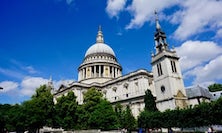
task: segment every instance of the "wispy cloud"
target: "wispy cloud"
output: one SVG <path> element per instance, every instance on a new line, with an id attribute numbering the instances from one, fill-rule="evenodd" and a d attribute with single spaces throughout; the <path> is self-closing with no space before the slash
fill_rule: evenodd
<path id="1" fill-rule="evenodd" d="M 24 98 L 26 99 L 34 94 L 36 90 L 36 88 L 38 88 L 42 85 L 47 84 L 49 81 L 50 80 L 42 77 L 36 77 L 26 76 L 28 77 L 24 77 L 21 82 L 8 81 L 4 81 L 0 82 L 0 86 L 3 87 L 3 90 L 0 91 L 0 94 L 3 94 L 13 100 L 16 100 L 14 101 L 10 101 L 13 103 L 17 103 L 18 101 L 20 102 L 24 100 Z M 73 82 L 73 80 L 67 79 L 65 80 L 57 80 L 59 81 L 54 80 L 53 83 L 54 88 L 57 89 L 61 86 L 61 84 L 67 85 Z M 15 96 L 15 92 L 16 94 L 16 99 Z"/>
<path id="2" fill-rule="evenodd" d="M 171 14 L 161 14 L 168 20 L 177 27 L 173 35 L 175 39 L 180 40 L 184 40 L 192 36 L 209 31 L 216 31 L 216 36 L 221 36 L 222 22 L 222 1 L 216 0 L 203 0 L 199 1 L 189 0 L 184 1 L 174 0 L 163 0 L 165 1 L 159 0 L 134 0 L 126 7 L 127 0 L 107 0 L 107 4 L 106 11 L 110 18 L 116 17 L 118 18 L 120 13 L 124 13 L 122 11 L 128 12 L 131 16 L 130 22 L 126 25 L 125 29 L 131 29 L 140 28 L 147 22 L 153 22 L 154 12 L 156 10 L 161 13 L 161 12 L 174 6 L 179 7 L 176 11 Z"/>
<path id="3" fill-rule="evenodd" d="M 31 66 L 27 66 L 23 68 L 30 74 L 34 74 L 38 72 Z"/>
<path id="4" fill-rule="evenodd" d="M 49 79 L 45 79 L 41 77 L 25 77 L 22 81 L 20 85 L 21 87 L 21 94 L 24 95 L 29 96 L 33 95 L 36 89 L 37 88 L 41 85 L 47 84 L 48 80 Z"/>
<path id="5" fill-rule="evenodd" d="M 13 59 L 11 59 L 10 62 L 16 67 L 18 68 L 16 69 L 19 69 L 23 71 L 25 71 L 25 73 L 32 74 L 38 73 L 38 71 L 34 69 L 34 67 L 30 65 L 26 65 L 23 63 L 17 60 Z"/>
<path id="6" fill-rule="evenodd" d="M 5 75 L 5 76 L 14 78 L 22 80 L 25 77 L 29 75 L 31 76 L 31 75 L 39 73 L 33 66 L 29 65 L 25 65 L 22 63 L 16 60 L 12 59 L 6 64 L 8 64 L 7 68 L 0 67 L 0 74 Z"/>
<path id="7" fill-rule="evenodd" d="M 1 92 L 6 93 L 10 91 L 13 91 L 17 89 L 19 85 L 17 82 L 9 81 L 2 81 L 4 82 L 0 82 L 0 87 L 4 88 L 3 89 L 2 91 L 1 89 Z"/>
<path id="8" fill-rule="evenodd" d="M 203 64 L 210 61 L 210 60 L 214 59 L 221 54 L 222 54 L 222 47 L 217 44 L 217 43 L 210 41 L 185 41 L 181 46 L 177 47 L 176 46 L 176 50 L 178 54 L 181 58 L 180 60 L 181 64 L 182 71 L 186 71 L 193 68 Z"/>
<path id="9" fill-rule="evenodd" d="M 222 5 L 222 1 L 208 0 L 195 1 L 193 0 L 188 0 L 180 3 L 180 5 L 181 9 L 174 13 L 172 16 L 173 23 L 178 23 L 179 25 L 174 34 L 176 40 L 177 39 L 184 40 L 193 35 L 210 30 L 216 31 L 222 28 L 222 8 L 221 10 Z"/>
<path id="10" fill-rule="evenodd" d="M 24 74 L 19 72 L 15 70 L 5 69 L 7 68 L 1 68 L 0 66 L 0 74 L 2 74 L 6 76 L 12 77 L 18 79 L 22 79 L 25 75 Z"/>
<path id="11" fill-rule="evenodd" d="M 55 0 L 56 2 L 60 2 L 65 1 L 67 5 L 75 4 L 74 3 L 75 0 Z"/>
<path id="12" fill-rule="evenodd" d="M 187 76 L 194 76 L 195 78 L 193 82 L 193 84 L 198 84 L 205 83 L 210 81 L 214 82 L 218 81 L 222 81 L 222 70 L 221 72 L 222 64 L 222 55 L 219 56 L 212 60 L 208 63 L 200 66 L 195 67 L 194 69 L 189 71 L 184 74 Z"/>
<path id="13" fill-rule="evenodd" d="M 181 58 L 180 57 L 180 62 L 183 73 L 185 79 L 193 78 L 193 84 L 199 84 L 220 81 L 222 81 L 222 70 L 221 72 L 222 64 L 222 46 L 221 46 L 214 42 L 210 41 L 185 41 L 181 46 L 176 48 L 176 50 L 178 54 Z"/>
<path id="14" fill-rule="evenodd" d="M 74 0 L 66 0 L 66 3 L 69 5 L 74 3 Z"/>
<path id="15" fill-rule="evenodd" d="M 106 11 L 108 14 L 110 18 L 111 18 L 115 17 L 118 18 L 119 13 L 124 10 L 125 5 L 127 1 L 128 0 L 108 0 L 107 3 Z"/>
<path id="16" fill-rule="evenodd" d="M 130 22 L 126 27 L 126 29 L 130 29 L 139 28 L 143 26 L 145 22 L 151 21 L 151 22 L 153 21 L 152 16 L 154 16 L 154 11 L 156 10 L 160 12 L 165 9 L 173 6 L 179 2 L 176 0 L 163 0 L 165 1 L 159 0 L 133 0 L 131 5 L 128 6 L 127 9 L 130 14 L 131 14 L 132 18 L 130 21 Z"/>

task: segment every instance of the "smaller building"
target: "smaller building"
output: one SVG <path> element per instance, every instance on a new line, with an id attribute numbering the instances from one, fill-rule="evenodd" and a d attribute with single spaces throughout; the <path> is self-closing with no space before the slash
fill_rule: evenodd
<path id="1" fill-rule="evenodd" d="M 210 102 L 212 98 L 212 95 L 207 88 L 203 87 L 199 85 L 195 86 L 188 87 L 184 90 L 186 90 L 187 98 L 188 96 L 189 105 L 193 105 L 192 106 L 200 104 L 202 102 Z"/>
<path id="2" fill-rule="evenodd" d="M 212 95 L 212 100 L 216 100 L 220 98 L 222 95 L 222 91 L 218 91 L 214 92 L 210 92 Z"/>

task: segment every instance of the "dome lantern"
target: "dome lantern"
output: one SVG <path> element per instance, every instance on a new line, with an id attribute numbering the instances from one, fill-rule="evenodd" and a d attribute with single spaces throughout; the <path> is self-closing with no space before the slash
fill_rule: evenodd
<path id="1" fill-rule="evenodd" d="M 96 40 L 96 43 L 104 43 L 104 41 L 102 31 L 101 26 L 100 24 L 99 28 Z"/>
<path id="2" fill-rule="evenodd" d="M 86 51 L 85 56 L 86 57 L 90 55 L 97 54 L 107 54 L 111 55 L 115 57 L 115 54 L 112 48 L 106 44 L 104 42 L 103 33 L 102 35 L 102 30 L 101 26 L 99 26 L 98 33 L 96 39 L 96 43 L 94 44 Z"/>

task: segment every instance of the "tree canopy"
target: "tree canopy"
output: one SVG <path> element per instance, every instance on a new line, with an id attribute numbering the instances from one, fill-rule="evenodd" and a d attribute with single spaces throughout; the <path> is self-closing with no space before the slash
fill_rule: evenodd
<path id="1" fill-rule="evenodd" d="M 222 84 L 220 84 L 214 83 L 216 84 L 209 85 L 208 88 L 210 92 L 222 91 Z"/>
<path id="2" fill-rule="evenodd" d="M 166 128 L 177 127 L 184 128 L 189 127 L 187 128 L 194 127 L 198 127 L 212 125 L 221 125 L 222 123 L 222 118 L 217 116 L 222 116 L 222 97 L 215 101 L 214 101 L 210 103 L 206 103 L 204 102 L 199 105 L 192 107 L 184 109 L 167 110 L 163 112 L 151 112 L 145 111 L 141 113 L 138 119 L 138 126 L 141 127 L 154 129 L 153 128 L 165 127 Z M 183 119 L 186 118 L 186 120 Z"/>
<path id="3" fill-rule="evenodd" d="M 155 97 L 154 97 L 149 89 L 148 88 L 145 92 L 144 100 L 145 106 L 145 110 L 148 111 L 155 112 L 153 111 L 158 111 L 157 107 L 156 106 Z"/>
<path id="4" fill-rule="evenodd" d="M 136 120 L 133 116 L 131 111 L 130 106 L 123 106 L 118 103 L 115 106 L 105 99 L 100 91 L 95 88 L 90 89 L 84 93 L 84 101 L 82 105 L 78 105 L 76 101 L 76 97 L 73 91 L 68 92 L 62 96 L 57 99 L 57 104 L 54 104 L 52 95 L 49 88 L 45 85 L 36 89 L 36 93 L 32 96 L 30 100 L 26 101 L 21 104 L 10 105 L 8 104 L 0 104 L 0 132 L 5 132 L 5 128 L 9 131 L 23 132 L 27 130 L 31 132 L 35 132 L 40 128 L 44 126 L 57 127 L 61 127 L 68 130 L 85 129 L 96 129 L 109 130 L 113 129 L 126 128 L 130 130 L 136 127 Z M 146 96 L 144 97 L 145 105 L 145 110 L 141 112 L 138 118 L 138 127 L 151 128 L 158 128 L 163 127 L 167 128 L 176 127 L 196 127 L 212 125 L 222 125 L 222 118 L 217 116 L 222 116 L 222 97 L 215 101 L 208 103 L 202 103 L 198 105 L 184 109 L 167 110 L 163 112 L 159 112 L 154 104 L 155 100 L 150 91 L 146 91 Z"/>
<path id="5" fill-rule="evenodd" d="M 67 96 L 62 95 L 64 96 L 58 98 L 57 101 L 57 103 L 55 105 L 55 126 L 62 127 L 67 130 L 70 129 L 74 129 L 76 125 L 77 117 L 77 111 L 78 103 L 76 101 L 76 97 L 73 91 L 69 91 L 71 92 L 68 92 Z"/>
<path id="6" fill-rule="evenodd" d="M 83 106 L 85 114 L 85 118 L 87 118 L 89 119 L 85 122 L 89 123 L 87 127 L 91 129 L 101 129 L 105 130 L 110 129 L 114 129 L 118 126 L 116 126 L 117 121 L 117 117 L 113 109 L 111 104 L 105 99 L 103 97 L 102 93 L 95 88 L 90 88 L 84 95 L 84 102 Z"/>

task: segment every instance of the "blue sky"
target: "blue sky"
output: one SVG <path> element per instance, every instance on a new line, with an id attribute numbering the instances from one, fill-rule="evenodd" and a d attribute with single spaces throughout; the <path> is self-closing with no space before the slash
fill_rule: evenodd
<path id="1" fill-rule="evenodd" d="M 155 21 L 154 10 L 158 11 L 159 18 L 161 26 L 167 35 L 167 40 L 170 46 L 175 47 L 180 58 L 185 86 L 189 86 L 199 84 L 204 85 L 208 85 L 215 82 L 222 83 L 222 16 L 222 1 L 216 0 L 204 0 L 198 1 L 188 0 L 184 1 L 174 0 L 72 0 L 0 0 L 0 7 L 0 86 L 5 89 L 0 91 L 0 103 L 20 103 L 25 100 L 29 99 L 34 92 L 36 87 L 47 82 L 51 75 L 53 79 L 54 86 L 58 87 L 61 83 L 65 83 L 77 80 L 77 69 L 82 62 L 86 51 L 95 41 L 99 25 L 101 25 L 104 37 L 105 43 L 112 47 L 119 61 L 123 68 L 123 75 L 141 68 L 151 71 L 151 67 L 150 63 L 151 57 L 151 51 L 154 51 L 154 44 L 153 37 L 155 30 Z"/>

